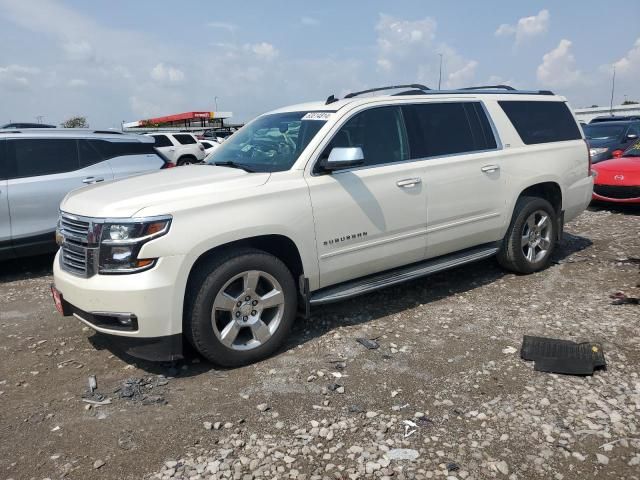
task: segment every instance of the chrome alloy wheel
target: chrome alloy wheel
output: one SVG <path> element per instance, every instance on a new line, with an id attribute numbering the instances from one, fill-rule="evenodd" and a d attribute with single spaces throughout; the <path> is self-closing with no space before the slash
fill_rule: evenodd
<path id="1" fill-rule="evenodd" d="M 227 347 L 234 350 L 249 350 L 259 347 L 269 340 L 279 327 L 284 313 L 285 301 L 283 290 L 278 281 L 271 275 L 263 271 L 251 270 L 239 274 L 230 279 L 220 290 L 214 300 L 211 317 L 212 327 L 217 338 Z"/>
<path id="2" fill-rule="evenodd" d="M 552 229 L 551 220 L 548 214 L 542 210 L 537 210 L 529 216 L 523 226 L 522 232 L 521 245 L 523 253 L 527 261 L 531 263 L 535 263 L 543 259 L 547 254 L 551 246 L 551 241 Z"/>

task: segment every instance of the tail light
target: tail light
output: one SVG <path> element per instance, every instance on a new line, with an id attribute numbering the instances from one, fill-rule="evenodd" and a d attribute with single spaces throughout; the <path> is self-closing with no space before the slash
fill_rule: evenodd
<path id="1" fill-rule="evenodd" d="M 615 150 L 612 153 L 613 158 L 619 158 L 623 156 L 623 150 L 619 149 Z"/>
<path id="2" fill-rule="evenodd" d="M 169 162 L 165 162 L 163 166 L 160 168 L 163 169 L 173 168 L 176 166 L 173 163 Z"/>

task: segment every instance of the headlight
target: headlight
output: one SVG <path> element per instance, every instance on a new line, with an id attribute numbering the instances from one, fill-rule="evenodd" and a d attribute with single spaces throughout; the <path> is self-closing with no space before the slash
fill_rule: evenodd
<path id="1" fill-rule="evenodd" d="M 99 273 L 106 274 L 136 273 L 153 267 L 158 259 L 150 258 L 142 259 L 138 258 L 141 247 L 149 241 L 166 234 L 169 230 L 171 217 L 158 217 L 141 220 L 129 220 L 107 223 L 103 225 L 100 245 L 99 268 Z"/>
<path id="2" fill-rule="evenodd" d="M 599 155 L 608 151 L 608 148 L 604 147 L 599 147 L 597 148 L 590 148 L 589 152 L 591 157 L 593 157 Z"/>

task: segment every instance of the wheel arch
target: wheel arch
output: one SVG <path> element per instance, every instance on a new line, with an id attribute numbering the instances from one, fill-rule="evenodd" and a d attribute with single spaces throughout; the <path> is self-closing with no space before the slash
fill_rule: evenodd
<path id="1" fill-rule="evenodd" d="M 524 196 L 529 196 L 542 198 L 550 202 L 554 209 L 557 215 L 560 215 L 563 207 L 563 197 L 561 185 L 554 181 L 546 181 L 531 185 L 521 191 L 516 200 Z"/>
<path id="2" fill-rule="evenodd" d="M 298 281 L 300 277 L 305 275 L 304 265 L 298 247 L 294 241 L 286 235 L 278 234 L 265 234 L 232 241 L 218 245 L 205 251 L 200 254 L 190 268 L 185 287 L 185 294 L 182 298 L 186 298 L 186 294 L 190 291 L 195 273 L 202 265 L 206 264 L 209 260 L 222 252 L 228 252 L 235 249 L 252 248 L 263 251 L 272 255 L 281 260 L 291 272 L 298 289 L 300 288 Z M 186 300 L 183 304 L 183 314 L 187 306 Z"/>

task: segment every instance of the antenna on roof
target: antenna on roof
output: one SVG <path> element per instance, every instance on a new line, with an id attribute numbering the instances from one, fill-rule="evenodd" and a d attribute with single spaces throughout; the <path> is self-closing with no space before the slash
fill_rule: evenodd
<path id="1" fill-rule="evenodd" d="M 329 105 L 330 104 L 338 101 L 340 99 L 336 98 L 332 93 L 327 99 L 325 103 L 325 105 Z"/>

